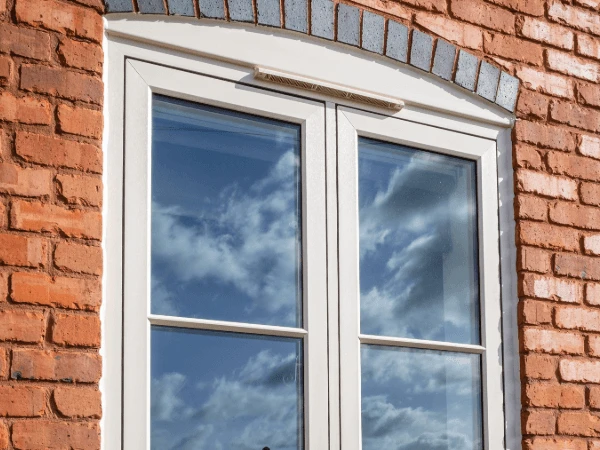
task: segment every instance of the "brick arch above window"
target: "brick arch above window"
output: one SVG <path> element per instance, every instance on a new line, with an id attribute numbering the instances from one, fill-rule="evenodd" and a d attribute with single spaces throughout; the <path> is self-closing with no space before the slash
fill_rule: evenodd
<path id="1" fill-rule="evenodd" d="M 224 20 L 285 29 L 352 46 L 390 58 L 400 64 L 408 64 L 467 90 L 510 111 L 514 112 L 519 89 L 519 80 L 508 73 L 447 41 L 419 30 L 410 28 L 398 21 L 356 6 L 325 0 L 126 0 L 125 0 L 105 0 L 108 13 L 126 13 L 137 12 L 143 14 L 166 15 Z"/>

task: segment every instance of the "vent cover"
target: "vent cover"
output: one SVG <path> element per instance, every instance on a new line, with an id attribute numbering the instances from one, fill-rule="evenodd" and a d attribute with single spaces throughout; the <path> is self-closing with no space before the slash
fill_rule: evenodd
<path id="1" fill-rule="evenodd" d="M 401 100 L 393 98 L 354 89 L 344 86 L 320 80 L 313 79 L 294 74 L 290 74 L 260 67 L 256 67 L 254 74 L 255 78 L 300 89 L 307 90 L 327 95 L 334 97 L 346 99 L 382 108 L 398 111 L 402 109 L 404 104 Z"/>

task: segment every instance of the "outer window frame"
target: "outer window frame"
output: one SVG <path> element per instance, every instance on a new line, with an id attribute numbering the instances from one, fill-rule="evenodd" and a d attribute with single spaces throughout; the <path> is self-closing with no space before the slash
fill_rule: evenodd
<path id="1" fill-rule="evenodd" d="M 271 85 L 252 77 L 254 65 L 258 64 L 283 71 L 313 74 L 317 78 L 337 82 L 337 74 L 343 74 L 350 87 L 397 94 L 402 99 L 404 91 L 410 91 L 410 100 L 402 111 L 392 114 L 394 118 L 491 140 L 496 144 L 498 173 L 490 176 L 489 183 L 496 191 L 499 198 L 500 251 L 502 305 L 505 411 L 506 449 L 520 448 L 520 386 L 516 312 L 516 251 L 514 243 L 514 226 L 511 127 L 514 119 L 512 115 L 448 85 L 442 85 L 408 66 L 390 68 L 383 58 L 346 48 L 342 52 L 335 43 L 319 42 L 317 46 L 311 39 L 282 30 L 265 31 L 233 24 L 212 25 L 211 21 L 194 24 L 172 18 L 159 22 L 114 14 L 105 20 L 107 41 L 105 56 L 105 114 L 104 231 L 105 263 L 104 267 L 103 339 L 101 350 L 103 357 L 103 376 L 100 387 L 103 395 L 102 448 L 112 450 L 122 447 L 122 419 L 123 397 L 122 387 L 123 335 L 123 303 L 123 157 L 126 65 L 129 58 L 139 59 L 182 70 L 307 98 L 307 92 L 291 87 Z M 338 262 L 337 223 L 337 155 L 335 151 L 326 151 L 327 180 L 327 292 L 329 298 L 337 298 L 339 288 L 343 283 L 335 270 Z M 330 353 L 329 386 L 330 398 L 335 398 L 339 390 L 338 363 L 338 343 L 337 302 L 328 302 L 328 313 Z M 329 445 L 330 450 L 340 450 L 340 407 L 330 400 Z M 326 128 L 335 127 L 336 103 L 363 109 L 364 105 L 311 94 L 309 99 L 325 102 Z M 326 136 L 327 149 L 336 148 L 336 136 L 330 132 Z M 378 80 L 376 88 L 372 83 L 373 78 Z M 362 63 L 366 70 L 357 70 Z"/>

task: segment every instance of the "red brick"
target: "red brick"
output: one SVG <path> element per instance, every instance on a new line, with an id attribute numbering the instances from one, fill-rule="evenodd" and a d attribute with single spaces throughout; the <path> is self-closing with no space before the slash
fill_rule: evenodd
<path id="1" fill-rule="evenodd" d="M 552 323 L 553 305 L 546 302 L 531 300 L 525 300 L 520 303 L 520 310 L 523 323 L 530 325 L 539 325 Z"/>
<path id="2" fill-rule="evenodd" d="M 600 361 L 594 361 L 586 359 L 562 359 L 559 364 L 559 369 L 562 380 L 567 381 L 589 383 L 600 383 Z"/>
<path id="3" fill-rule="evenodd" d="M 524 430 L 525 434 L 548 435 L 554 434 L 556 419 L 552 411 L 537 410 L 539 411 L 529 411 L 525 412 L 525 425 Z"/>
<path id="4" fill-rule="evenodd" d="M 7 92 L 0 92 L 0 120 L 36 125 L 47 125 L 51 123 L 51 106 L 49 102 L 31 97 L 17 97 Z"/>
<path id="5" fill-rule="evenodd" d="M 577 53 L 580 55 L 585 56 L 596 59 L 600 59 L 600 39 L 591 37 L 591 36 L 581 34 L 577 36 Z"/>
<path id="6" fill-rule="evenodd" d="M 525 450 L 587 450 L 587 441 L 564 438 L 559 437 L 555 438 L 544 438 L 536 437 L 532 439 L 525 441 Z"/>
<path id="7" fill-rule="evenodd" d="M 34 237 L 0 233 L 0 264 L 17 266 L 32 267 L 44 267 L 47 265 L 48 253 L 48 245 L 45 239 Z"/>
<path id="8" fill-rule="evenodd" d="M 101 416 L 101 397 L 100 393 L 97 389 L 80 387 L 73 388 L 69 387 L 60 387 L 54 390 L 53 398 L 57 409 L 63 416 L 75 418 L 94 418 L 99 419 Z"/>
<path id="9" fill-rule="evenodd" d="M 73 309 L 98 310 L 101 300 L 100 282 L 96 280 L 79 279 L 64 277 L 51 277 L 47 274 L 37 273 L 14 273 L 11 278 L 11 297 L 14 302 L 50 306 Z"/>
<path id="10" fill-rule="evenodd" d="M 579 153 L 585 156 L 588 156 L 596 159 L 600 159 L 600 138 L 592 136 L 586 135 L 581 135 L 579 139 L 578 148 Z"/>
<path id="11" fill-rule="evenodd" d="M 486 53 L 499 56 L 511 60 L 527 63 L 532 65 L 541 66 L 543 63 L 543 53 L 542 48 L 538 44 L 530 42 L 511 36 L 489 33 L 484 33 L 484 49 Z"/>
<path id="12" fill-rule="evenodd" d="M 588 354 L 593 357 L 600 357 L 600 336 L 595 335 L 591 335 L 589 336 L 588 337 Z"/>
<path id="13" fill-rule="evenodd" d="M 0 162 L 0 192 L 21 196 L 33 197 L 48 196 L 51 192 L 51 172 L 47 170 L 37 168 L 35 169 L 23 168 L 15 164 L 3 163 Z"/>
<path id="14" fill-rule="evenodd" d="M 515 25 L 515 15 L 507 10 L 484 3 L 480 1 L 470 0 L 452 0 L 450 4 L 450 9 L 453 16 L 459 19 L 478 25 L 507 33 L 514 33 Z"/>
<path id="15" fill-rule="evenodd" d="M 78 238 L 100 239 L 102 235 L 102 228 L 101 213 L 95 211 L 83 210 L 70 210 L 59 206 L 34 202 L 28 202 L 16 200 L 12 202 L 10 226 L 18 230 L 50 232 Z"/>
<path id="16" fill-rule="evenodd" d="M 597 64 L 571 55 L 571 54 L 559 51 L 548 49 L 546 52 L 546 60 L 548 67 L 552 70 L 575 77 L 591 81 L 598 81 L 600 74 L 600 66 Z"/>
<path id="17" fill-rule="evenodd" d="M 2 203 L 2 199 L 0 199 L 0 229 L 4 229 L 6 228 L 8 223 L 7 216 L 7 209 L 3 202 Z"/>
<path id="18" fill-rule="evenodd" d="M 0 312 L 0 341 L 13 341 L 31 343 L 41 343 L 44 337 L 45 323 L 44 314 L 40 312 L 16 310 L 4 310 Z"/>
<path id="19" fill-rule="evenodd" d="M 87 422 L 80 423 L 72 422 L 64 422 L 42 421 L 23 421 L 15 422 L 12 428 L 12 441 L 15 449 L 32 450 L 55 449 L 77 449 L 96 450 L 100 448 L 100 430 L 97 423 Z"/>
<path id="20" fill-rule="evenodd" d="M 584 339 L 582 335 L 576 333 L 551 330 L 534 328 L 526 328 L 524 332 L 523 343 L 525 351 L 544 352 L 552 354 L 565 354 L 582 355 L 584 352 Z"/>
<path id="21" fill-rule="evenodd" d="M 553 176 L 545 173 L 528 170 L 519 170 L 517 173 L 517 189 L 520 191 L 542 195 L 547 197 L 558 198 L 569 200 L 577 200 L 578 196 L 577 189 L 577 184 L 574 180 L 567 178 Z"/>
<path id="22" fill-rule="evenodd" d="M 600 6 L 600 0 L 574 0 L 574 3 L 577 5 L 594 9 L 598 9 Z"/>
<path id="23" fill-rule="evenodd" d="M 550 272 L 551 268 L 550 257 L 551 259 L 551 253 L 534 247 L 529 247 L 521 246 L 518 250 L 518 258 L 517 260 L 518 270 L 542 273 Z"/>
<path id="24" fill-rule="evenodd" d="M 33 386 L 0 386 L 0 416 L 19 417 L 40 417 L 45 415 L 46 403 L 46 392 L 44 388 Z"/>
<path id="25" fill-rule="evenodd" d="M 600 409 L 600 387 L 593 386 L 589 388 L 589 404 L 592 409 Z"/>
<path id="26" fill-rule="evenodd" d="M 504 6 L 512 10 L 522 12 L 531 15 L 538 16 L 542 16 L 544 13 L 544 0 L 490 0 L 491 2 L 499 5 Z"/>
<path id="27" fill-rule="evenodd" d="M 61 40 L 58 50 L 59 55 L 64 63 L 65 65 L 72 67 L 100 73 L 102 70 L 103 53 L 101 47 L 97 44 L 87 43 L 66 38 Z"/>
<path id="28" fill-rule="evenodd" d="M 600 450 L 600 441 L 590 441 L 589 443 L 590 445 L 589 450 Z"/>
<path id="29" fill-rule="evenodd" d="M 103 29 L 102 16 L 88 9 L 67 3 L 60 2 L 53 0 L 16 0 L 16 5 L 15 9 L 17 20 L 21 22 L 25 22 L 31 25 L 39 26 L 65 34 L 71 34 L 99 42 L 101 42 Z"/>
<path id="30" fill-rule="evenodd" d="M 563 102 L 553 102 L 550 109 L 550 115 L 552 119 L 558 122 L 564 123 L 570 126 L 596 132 L 600 132 L 600 112 Z"/>
<path id="31" fill-rule="evenodd" d="M 462 47 L 481 50 L 483 47 L 483 31 L 478 27 L 460 22 L 455 21 L 445 16 L 421 13 L 416 15 L 415 19 L 416 23 L 435 34 L 441 37 Z"/>
<path id="32" fill-rule="evenodd" d="M 90 144 L 85 144 L 69 140 L 25 132 L 17 132 L 16 139 L 16 153 L 21 157 L 28 161 L 36 163 L 58 167 L 65 167 L 84 171 L 88 172 L 101 173 L 102 169 L 102 158 L 100 149 Z"/>
<path id="33" fill-rule="evenodd" d="M 585 391 L 583 386 L 573 385 L 562 385 L 560 394 L 559 407 L 567 409 L 582 409 L 585 405 Z"/>
<path id="34" fill-rule="evenodd" d="M 550 300 L 559 302 L 574 303 L 581 303 L 583 296 L 583 286 L 576 281 L 561 279 L 549 276 L 525 273 L 522 278 L 521 289 L 521 294 L 527 297 L 531 297 Z"/>
<path id="35" fill-rule="evenodd" d="M 3 37 L 0 40 L 0 52 L 10 53 L 28 58 L 39 60 L 49 60 L 51 56 L 51 45 L 49 33 L 17 26 L 7 23 L 0 23 L 0 35 Z"/>
<path id="36" fill-rule="evenodd" d="M 71 204 L 76 204 L 88 206 L 100 206 L 102 203 L 102 181 L 100 177 L 95 177 L 79 175 L 59 174 L 57 177 L 59 195 Z"/>
<path id="37" fill-rule="evenodd" d="M 55 266 L 64 271 L 68 271 L 98 275 L 102 275 L 102 251 L 101 247 L 83 245 L 75 243 L 65 242 L 61 242 L 57 244 L 54 256 Z"/>
<path id="38" fill-rule="evenodd" d="M 68 133 L 96 139 L 100 139 L 102 134 L 102 128 L 103 120 L 102 112 L 86 108 L 78 107 L 73 107 L 63 104 L 58 107 L 58 123 L 61 131 Z"/>
<path id="39" fill-rule="evenodd" d="M 568 228 L 543 223 L 526 221 L 520 221 L 518 231 L 518 237 L 521 244 L 529 245 L 552 249 L 562 249 L 570 251 L 575 251 L 579 249 L 579 231 Z"/>
<path id="40" fill-rule="evenodd" d="M 596 281 L 600 281 L 600 259 L 596 258 L 565 253 L 555 255 L 555 270 L 557 274 L 586 279 L 590 279 Z"/>
<path id="41" fill-rule="evenodd" d="M 9 448 L 9 432 L 8 428 L 6 424 L 2 422 L 0 422 L 0 450 L 8 450 Z M 0 4 L 4 1 L 6 0 L 0 0 Z"/>
<path id="42" fill-rule="evenodd" d="M 519 18 L 517 22 L 517 27 L 519 34 L 527 38 L 534 40 L 557 47 L 569 50 L 574 49 L 574 35 L 572 31 L 564 27 L 548 23 L 548 22 L 527 16 Z"/>
<path id="43" fill-rule="evenodd" d="M 566 202 L 556 202 L 550 205 L 550 221 L 559 224 L 572 226 L 580 228 L 595 230 L 600 230 L 600 208 L 579 205 Z"/>
<path id="44" fill-rule="evenodd" d="M 0 347 L 0 379 L 4 379 L 3 380 L 7 378 L 9 373 L 9 362 L 8 355 L 9 357 L 9 352 L 6 348 Z M 0 448 L 1 450 L 1 445 Z"/>
<path id="45" fill-rule="evenodd" d="M 600 311 L 585 308 L 561 306 L 556 308 L 555 315 L 555 323 L 558 328 L 567 329 L 574 329 L 586 331 L 600 331 Z"/>
<path id="46" fill-rule="evenodd" d="M 556 152 L 549 152 L 547 156 L 548 165 L 554 174 L 566 175 L 592 181 L 600 181 L 600 161 L 594 160 L 589 158 L 573 155 Z"/>
<path id="47" fill-rule="evenodd" d="M 517 116 L 520 118 L 524 118 L 545 120 L 547 116 L 549 104 L 549 98 L 535 92 L 526 90 L 522 90 L 519 96 L 517 106 Z"/>
<path id="48" fill-rule="evenodd" d="M 404 0 L 403 4 L 404 3 L 412 5 L 421 8 L 437 12 L 447 12 L 447 5 L 445 0 Z"/>
<path id="49" fill-rule="evenodd" d="M 7 84 L 10 79 L 13 72 L 13 68 L 12 59 L 8 56 L 0 56 L 0 84 Z"/>
<path id="50" fill-rule="evenodd" d="M 587 412 L 562 412 L 559 417 L 557 424 L 558 432 L 562 434 L 580 436 L 597 436 L 600 431 L 600 417 Z"/>
<path id="51" fill-rule="evenodd" d="M 96 316 L 87 316 L 58 313 L 54 315 L 54 320 L 51 333 L 51 340 L 56 344 L 65 346 L 100 347 L 100 319 Z"/>
<path id="52" fill-rule="evenodd" d="M 525 395 L 527 405 L 536 407 L 555 408 L 559 407 L 569 409 L 574 409 L 583 408 L 585 404 L 585 394 L 583 386 L 571 385 L 562 385 L 554 383 L 527 383 Z"/>
<path id="53" fill-rule="evenodd" d="M 569 5 L 562 4 L 557 0 L 549 1 L 548 15 L 551 20 L 594 34 L 600 35 L 600 22 L 596 13 L 573 7 Z"/>
<path id="54" fill-rule="evenodd" d="M 535 147 L 523 144 L 516 144 L 514 147 L 514 151 L 516 158 L 517 166 L 522 168 L 539 170 L 544 168 L 544 164 L 541 155 Z"/>
<path id="55" fill-rule="evenodd" d="M 600 284 L 592 283 L 587 283 L 586 286 L 585 296 L 585 300 L 587 304 L 595 306 L 600 305 Z"/>
<path id="56" fill-rule="evenodd" d="M 584 236 L 583 242 L 584 252 L 591 255 L 600 255 L 600 234 Z"/>
<path id="57" fill-rule="evenodd" d="M 57 351 L 15 348 L 13 352 L 11 371 L 11 378 L 16 379 L 62 381 L 82 383 L 97 383 L 101 375 L 101 359 L 99 355 L 92 353 Z"/>
<path id="58" fill-rule="evenodd" d="M 552 380 L 556 378 L 556 374 L 557 366 L 556 357 L 544 354 L 530 354 L 524 356 L 524 363 L 523 365 L 526 377 L 530 379 Z"/>
<path id="59" fill-rule="evenodd" d="M 539 71 L 529 67 L 523 67 L 517 70 L 516 75 L 523 83 L 524 87 L 550 95 L 569 99 L 574 97 L 574 90 L 573 83 L 571 79 L 554 74 Z"/>
<path id="60" fill-rule="evenodd" d="M 20 88 L 24 90 L 54 96 L 71 100 L 78 100 L 92 103 L 101 104 L 103 96 L 103 86 L 102 82 L 99 78 L 62 68 L 54 68 L 46 66 L 25 64 L 21 66 L 21 71 Z"/>
<path id="61" fill-rule="evenodd" d="M 577 91 L 578 93 L 578 101 L 581 103 L 586 105 L 600 107 L 600 90 L 596 84 L 589 84 L 579 83 Z"/>
<path id="62" fill-rule="evenodd" d="M 517 141 L 521 141 L 526 142 L 543 147 L 566 151 L 574 151 L 576 147 L 576 140 L 573 134 L 559 127 L 549 126 L 527 121 L 516 121 L 515 129 Z"/>
<path id="63" fill-rule="evenodd" d="M 0 303 L 5 303 L 8 299 L 8 274 L 5 272 L 0 272 Z"/>
<path id="64" fill-rule="evenodd" d="M 519 218 L 540 221 L 546 221 L 548 216 L 548 201 L 542 198 L 534 196 L 530 196 L 518 195 L 516 198 L 517 213 Z"/>
<path id="65" fill-rule="evenodd" d="M 389 2 L 385 0 L 358 0 L 354 3 L 365 6 L 368 8 L 377 10 L 384 11 L 395 18 L 403 19 L 407 21 L 411 20 L 412 16 L 412 11 L 406 8 L 406 5 L 395 2 Z"/>

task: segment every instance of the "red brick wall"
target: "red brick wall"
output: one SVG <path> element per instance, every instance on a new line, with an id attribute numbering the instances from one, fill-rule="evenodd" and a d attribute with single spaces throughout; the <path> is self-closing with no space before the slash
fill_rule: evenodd
<path id="1" fill-rule="evenodd" d="M 102 55 L 102 0 L 0 0 L 0 449 L 98 448 L 101 410 L 98 382 L 101 375 L 100 346 L 101 207 Z M 531 450 L 600 450 L 600 0 L 356 0 L 360 4 L 452 42 L 516 75 L 522 82 L 514 134 L 514 149 L 519 285 L 524 448 Z"/>
<path id="2" fill-rule="evenodd" d="M 102 255 L 101 247 L 102 161 L 101 147 L 103 87 L 102 80 L 102 1 L 0 0 L 0 449 L 99 448 L 99 421 L 101 410 L 98 382 L 101 375 L 101 361 L 99 356 Z"/>

